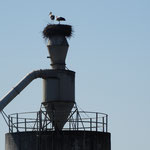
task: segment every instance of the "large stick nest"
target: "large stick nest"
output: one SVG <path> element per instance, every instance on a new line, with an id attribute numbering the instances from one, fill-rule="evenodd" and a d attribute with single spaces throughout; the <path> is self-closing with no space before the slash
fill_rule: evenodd
<path id="1" fill-rule="evenodd" d="M 72 35 L 73 30 L 72 32 L 72 26 L 71 25 L 59 24 L 49 24 L 44 28 L 43 33 L 43 37 L 46 39 L 50 38 L 54 36 L 64 36 L 68 38 L 70 38 Z"/>

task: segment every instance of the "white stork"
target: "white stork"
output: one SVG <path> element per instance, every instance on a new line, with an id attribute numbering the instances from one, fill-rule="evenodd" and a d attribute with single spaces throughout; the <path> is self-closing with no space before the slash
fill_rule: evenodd
<path id="1" fill-rule="evenodd" d="M 56 16 L 56 21 L 58 21 L 60 25 L 60 20 L 61 21 L 66 21 L 66 19 L 65 18 Z"/>
<path id="2" fill-rule="evenodd" d="M 54 21 L 55 17 L 52 13 L 51 11 L 49 14 L 51 20 Z"/>

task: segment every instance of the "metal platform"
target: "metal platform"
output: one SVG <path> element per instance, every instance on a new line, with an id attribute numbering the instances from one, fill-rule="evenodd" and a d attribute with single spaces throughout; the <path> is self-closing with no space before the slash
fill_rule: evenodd
<path id="1" fill-rule="evenodd" d="M 40 111 L 35 112 L 31 112 L 15 113 L 7 116 L 7 119 L 5 116 L 5 120 L 7 124 L 9 129 L 9 133 L 21 132 L 36 131 L 53 131 L 57 130 L 54 127 L 55 122 L 54 121 L 55 115 L 55 111 L 49 112 L 46 111 L 41 107 Z M 108 115 L 104 113 L 94 112 L 83 111 L 79 111 L 76 105 L 75 105 L 72 111 L 69 116 L 65 125 L 62 130 L 63 131 L 93 131 L 104 132 L 108 132 Z M 50 118 L 49 119 L 48 113 L 52 113 L 53 118 Z M 62 114 L 65 112 L 59 112 Z"/>

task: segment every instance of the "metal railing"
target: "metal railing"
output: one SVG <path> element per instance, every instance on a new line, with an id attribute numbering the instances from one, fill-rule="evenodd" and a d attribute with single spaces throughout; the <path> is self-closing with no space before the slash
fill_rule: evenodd
<path id="1" fill-rule="evenodd" d="M 55 130 L 54 125 L 54 121 L 53 119 L 49 117 L 48 113 L 50 113 L 54 114 L 54 112 L 50 112 L 39 110 L 41 111 L 36 112 L 32 112 L 18 113 L 12 114 L 8 116 L 8 122 L 9 132 L 12 133 L 17 132 L 36 131 L 51 131 Z M 108 115 L 103 113 L 79 111 L 77 109 L 73 111 L 72 111 L 69 116 L 62 130 L 73 131 L 91 131 L 108 132 Z M 64 112 L 60 112 L 61 114 Z"/>

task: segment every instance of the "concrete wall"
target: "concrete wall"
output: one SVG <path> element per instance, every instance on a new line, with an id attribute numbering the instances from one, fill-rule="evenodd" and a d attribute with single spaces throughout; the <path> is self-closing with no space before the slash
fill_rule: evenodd
<path id="1" fill-rule="evenodd" d="M 111 144 L 110 133 L 97 132 L 81 131 L 64 131 L 58 132 L 52 131 L 49 131 L 45 132 L 27 132 L 11 133 L 7 133 L 5 136 L 6 140 L 5 143 L 5 150 L 111 150 Z"/>

